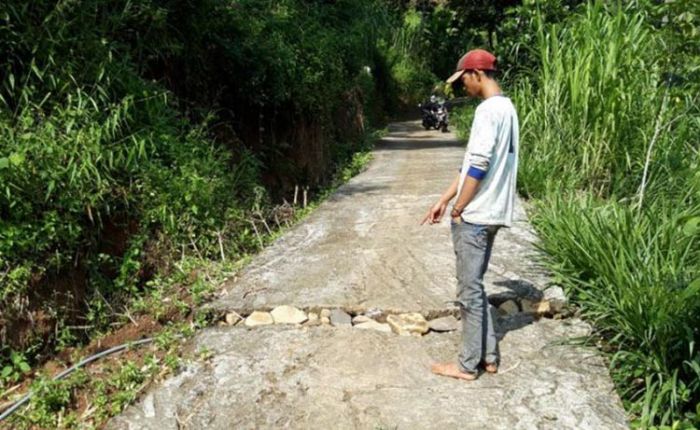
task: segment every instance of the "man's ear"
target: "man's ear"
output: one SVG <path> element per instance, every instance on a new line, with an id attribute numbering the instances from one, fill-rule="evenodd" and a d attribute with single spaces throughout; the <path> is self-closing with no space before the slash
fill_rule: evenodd
<path id="1" fill-rule="evenodd" d="M 476 70 L 477 80 L 480 82 L 486 78 L 486 75 L 484 71 L 482 70 Z"/>

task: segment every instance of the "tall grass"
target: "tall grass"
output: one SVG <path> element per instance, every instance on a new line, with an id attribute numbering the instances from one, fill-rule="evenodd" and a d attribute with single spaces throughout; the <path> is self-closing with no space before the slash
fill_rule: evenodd
<path id="1" fill-rule="evenodd" d="M 521 76 L 513 92 L 522 122 L 522 147 L 518 182 L 522 193 L 536 201 L 532 220 L 541 237 L 541 246 L 549 256 L 549 267 L 597 329 L 596 333 L 610 356 L 611 372 L 634 424 L 643 427 L 681 423 L 690 426 L 699 422 L 695 411 L 700 405 L 700 281 L 700 238 L 682 227 L 700 214 L 700 189 L 696 173 L 700 163 L 698 155 L 699 109 L 695 92 L 672 83 L 667 77 L 673 74 L 664 36 L 645 12 L 645 3 L 631 2 L 614 5 L 593 1 L 559 24 L 547 24 L 541 19 L 533 21 L 536 44 L 530 47 L 530 57 L 538 59 L 538 68 L 528 75 Z"/>
<path id="2" fill-rule="evenodd" d="M 691 282 L 699 276 L 700 244 L 697 237 L 685 235 L 680 227 L 688 215 L 700 213 L 700 204 L 696 201 L 694 207 L 680 208 L 659 202 L 651 206 L 640 215 L 622 203 L 599 201 L 590 197 L 559 196 L 551 194 L 538 202 L 532 220 L 539 233 L 543 250 L 551 256 L 550 267 L 556 278 L 582 308 L 584 316 L 590 319 L 605 342 L 605 350 L 611 353 L 612 374 L 628 409 L 645 426 L 662 423 L 666 424 L 683 416 L 684 411 L 694 410 L 700 399 L 700 375 L 697 371 L 700 364 L 697 347 L 700 318 L 700 284 Z"/>
<path id="3" fill-rule="evenodd" d="M 648 24 L 644 14 L 633 6 L 610 10 L 598 2 L 591 4 L 572 20 L 550 25 L 537 21 L 535 55 L 542 61 L 534 79 L 523 81 L 516 91 L 523 117 L 524 140 L 530 145 L 524 153 L 522 184 L 526 194 L 542 192 L 551 184 L 548 180 L 556 170 L 566 188 L 587 189 L 601 196 L 627 194 L 640 184 L 645 152 L 653 137 L 656 126 L 663 127 L 669 122 L 669 110 L 662 110 L 664 94 L 661 61 L 657 54 L 663 49 L 663 42 Z M 672 135 L 664 133 L 658 146 L 663 148 Z"/>

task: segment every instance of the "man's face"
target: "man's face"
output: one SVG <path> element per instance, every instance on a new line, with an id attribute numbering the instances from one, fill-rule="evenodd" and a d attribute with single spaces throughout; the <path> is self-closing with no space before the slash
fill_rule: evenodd
<path id="1" fill-rule="evenodd" d="M 465 89 L 468 95 L 472 97 L 477 97 L 479 93 L 480 87 L 480 81 L 475 71 L 465 71 L 461 77 L 462 82 Z"/>

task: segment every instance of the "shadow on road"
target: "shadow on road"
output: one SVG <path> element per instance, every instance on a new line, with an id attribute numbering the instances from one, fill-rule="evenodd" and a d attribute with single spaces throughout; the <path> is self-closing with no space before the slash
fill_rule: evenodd
<path id="1" fill-rule="evenodd" d="M 383 140 L 377 143 L 375 147 L 378 150 L 411 150 L 432 149 L 453 147 L 454 148 L 462 148 L 462 144 L 456 140 L 434 140 L 436 139 L 426 140 L 411 138 L 413 139 L 399 140 Z"/>
<path id="2" fill-rule="evenodd" d="M 353 184 L 346 184 L 337 190 L 332 196 L 327 199 L 330 201 L 338 201 L 357 194 L 372 193 L 387 189 L 389 187 L 385 185 L 375 185 Z"/>
<path id="3" fill-rule="evenodd" d="M 489 295 L 489 302 L 497 306 L 508 300 L 525 299 L 529 299 L 534 301 L 538 301 L 542 300 L 544 296 L 542 291 L 529 282 L 524 280 L 506 280 L 494 282 L 494 285 L 505 287 L 511 291 L 502 292 Z"/>
<path id="4" fill-rule="evenodd" d="M 508 332 L 517 330 L 532 323 L 536 320 L 533 315 L 526 313 L 517 313 L 513 315 L 507 315 L 497 316 L 496 308 L 508 300 L 512 300 L 519 301 L 523 299 L 528 299 L 534 301 L 539 301 L 543 299 L 543 293 L 530 282 L 523 280 L 506 280 L 494 282 L 494 285 L 508 288 L 510 291 L 501 292 L 489 295 L 488 300 L 492 307 L 494 321 L 497 321 L 496 325 L 496 329 L 498 340 L 501 341 Z"/>
<path id="5" fill-rule="evenodd" d="M 533 315 L 524 313 L 518 313 L 513 315 L 501 316 L 494 319 L 496 335 L 499 342 L 510 332 L 520 329 L 535 322 L 535 318 Z"/>

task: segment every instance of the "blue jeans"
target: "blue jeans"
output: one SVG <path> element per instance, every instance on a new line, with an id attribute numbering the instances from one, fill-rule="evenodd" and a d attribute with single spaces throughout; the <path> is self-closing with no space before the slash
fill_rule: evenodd
<path id="1" fill-rule="evenodd" d="M 488 266 L 495 237 L 500 226 L 496 225 L 480 225 L 468 223 L 461 220 L 451 220 L 451 227 L 452 238 L 456 257 L 456 271 L 458 283 L 456 304 L 460 307 L 462 326 L 462 348 L 459 355 L 459 364 L 462 370 L 471 373 L 476 372 L 481 361 L 488 363 L 498 363 L 499 357 L 496 335 L 487 297 L 484 289 L 483 278 Z"/>

